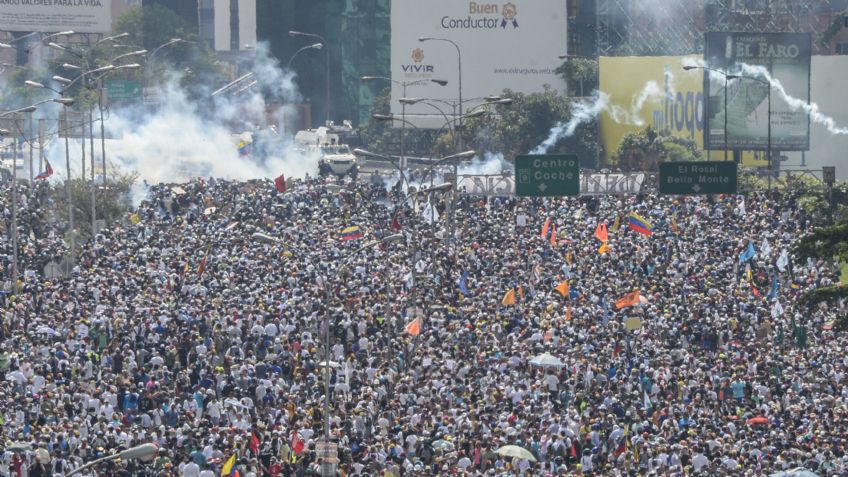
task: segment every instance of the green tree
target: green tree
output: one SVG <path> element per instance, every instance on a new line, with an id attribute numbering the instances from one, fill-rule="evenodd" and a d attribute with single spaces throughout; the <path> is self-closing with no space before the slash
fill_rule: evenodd
<path id="1" fill-rule="evenodd" d="M 109 172 L 109 182 L 105 185 L 99 185 L 96 189 L 96 218 L 109 224 L 126 216 L 131 207 L 130 192 L 133 185 L 138 178 L 137 173 L 127 173 L 113 167 Z M 92 212 L 91 207 L 92 191 L 90 182 L 75 179 L 70 182 L 71 190 L 71 198 L 74 210 L 74 225 L 76 236 L 84 240 L 90 239 L 92 235 Z M 59 220 L 68 223 L 68 198 L 64 183 L 55 186 L 51 191 L 51 195 L 54 212 Z"/>
<path id="2" fill-rule="evenodd" d="M 844 221 L 836 225 L 815 229 L 813 233 L 803 238 L 796 243 L 793 252 L 799 259 L 804 260 L 809 258 L 820 259 L 844 267 L 848 266 L 848 221 Z M 848 285 L 845 281 L 846 272 L 843 268 L 841 284 L 819 287 L 804 293 L 798 300 L 799 305 L 809 310 L 822 303 L 833 303 L 844 298 L 848 298 Z M 843 330 L 848 328 L 848 314 L 837 317 L 836 327 Z"/>
<path id="3" fill-rule="evenodd" d="M 614 161 L 619 169 L 631 171 L 654 171 L 658 169 L 659 162 L 686 162 L 704 160 L 701 152 L 693 140 L 682 137 L 662 134 L 650 127 L 640 131 L 626 134 L 622 140 L 614 156 Z"/>
<path id="4" fill-rule="evenodd" d="M 481 117 L 469 119 L 465 125 L 464 138 L 466 144 L 479 151 L 503 154 L 505 159 L 511 161 L 518 155 L 527 153 L 548 138 L 553 127 L 560 123 L 568 121 L 572 116 L 573 101 L 551 88 L 547 87 L 541 92 L 527 94 L 504 90 L 502 96 L 512 98 L 513 102 L 508 106 L 487 106 L 493 108 L 493 113 Z M 583 166 L 594 166 L 598 149 L 597 121 L 589 121 L 578 126 L 572 136 L 561 138 L 550 148 L 549 153 L 573 153 L 578 155 Z"/>
<path id="5" fill-rule="evenodd" d="M 566 82 L 568 91 L 570 96 L 585 96 L 594 90 L 598 88 L 599 80 L 599 69 L 597 59 L 589 58 L 576 57 L 567 59 L 554 72 Z"/>

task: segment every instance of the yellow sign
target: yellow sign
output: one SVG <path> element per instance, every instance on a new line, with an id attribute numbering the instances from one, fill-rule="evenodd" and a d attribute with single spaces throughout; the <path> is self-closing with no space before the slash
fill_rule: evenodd
<path id="1" fill-rule="evenodd" d="M 682 68 L 686 64 L 697 64 L 700 56 L 686 56 L 632 57 L 601 57 L 599 62 L 600 90 L 609 95 L 609 107 L 601 114 L 600 123 L 602 141 L 607 161 L 611 161 L 625 135 L 643 130 L 647 127 L 676 136 L 690 138 L 703 149 L 704 113 L 703 70 L 695 69 L 687 71 Z M 743 155 L 743 166 L 766 166 L 766 161 L 755 161 L 753 154 L 747 153 Z M 724 151 L 714 150 L 709 153 L 712 160 L 724 160 Z M 613 108 L 619 111 L 628 111 L 626 115 L 617 114 L 616 120 L 608 111 Z"/>

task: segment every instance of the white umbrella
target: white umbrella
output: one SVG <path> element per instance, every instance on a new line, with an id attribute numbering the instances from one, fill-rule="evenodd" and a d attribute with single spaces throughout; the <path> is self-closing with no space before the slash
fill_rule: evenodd
<path id="1" fill-rule="evenodd" d="M 499 448 L 496 452 L 499 455 L 507 457 L 511 457 L 529 461 L 536 462 L 536 459 L 531 452 L 526 449 L 519 446 L 513 445 L 507 445 Z"/>
<path id="2" fill-rule="evenodd" d="M 329 361 L 329 367 L 333 368 L 337 368 L 341 365 L 337 362 L 333 361 Z M 322 361 L 318 363 L 319 368 L 320 367 L 324 367 L 325 365 L 325 361 Z"/>
<path id="3" fill-rule="evenodd" d="M 561 368 L 565 367 L 565 364 L 558 358 L 548 353 L 544 353 L 535 357 L 530 360 L 530 364 L 542 367 Z"/>

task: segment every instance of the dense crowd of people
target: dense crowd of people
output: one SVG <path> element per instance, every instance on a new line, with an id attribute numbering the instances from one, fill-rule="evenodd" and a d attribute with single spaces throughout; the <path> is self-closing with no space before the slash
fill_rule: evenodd
<path id="1" fill-rule="evenodd" d="M 317 446 L 324 433 L 325 383 L 329 390 L 331 440 L 337 443 L 340 476 L 459 475 L 760 476 L 801 466 L 824 476 L 848 474 L 848 400 L 846 338 L 830 327 L 844 303 L 807 309 L 795 302 L 803 291 L 838 282 L 836 266 L 828 261 L 801 261 L 791 255 L 793 243 L 811 230 L 813 220 L 791 192 L 688 198 L 651 195 L 532 199 L 460 196 L 452 213 L 450 196 L 438 191 L 410 196 L 376 182 L 339 183 L 310 179 L 289 181 L 283 193 L 270 181 L 197 180 L 180 186 L 152 185 L 138 209 L 79 247 L 76 263 L 66 276 L 49 276 L 67 249 L 58 219 L 48 220 L 49 204 L 23 184 L 18 218 L 20 281 L 4 290 L 0 343 L 0 477 L 65 475 L 91 461 L 151 442 L 159 447 L 153 461 L 107 459 L 74 475 L 215 477 L 235 470 L 242 476 L 319 475 Z M 628 225 L 631 211 L 650 223 L 650 236 Z M 4 276 L 10 276 L 11 246 L 4 232 Z M 6 189 L 5 231 L 12 227 Z"/>

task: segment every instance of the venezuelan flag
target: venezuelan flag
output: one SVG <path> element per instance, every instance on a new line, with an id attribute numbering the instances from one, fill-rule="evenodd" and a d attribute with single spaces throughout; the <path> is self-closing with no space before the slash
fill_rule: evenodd
<path id="1" fill-rule="evenodd" d="M 644 218 L 632 211 L 628 216 L 628 224 L 630 228 L 637 232 L 648 236 L 652 235 L 652 227 L 651 223 Z"/>
<path id="2" fill-rule="evenodd" d="M 359 227 L 357 226 L 351 226 L 342 230 L 342 240 L 346 241 L 358 239 L 362 237 L 363 235 Z"/>
<path id="3" fill-rule="evenodd" d="M 239 155 L 243 157 L 251 154 L 252 147 L 252 143 L 243 140 L 239 142 L 238 147 L 238 151 Z"/>

